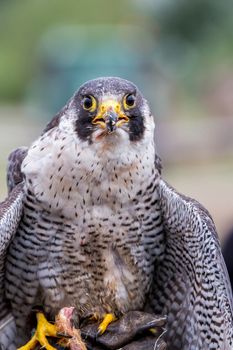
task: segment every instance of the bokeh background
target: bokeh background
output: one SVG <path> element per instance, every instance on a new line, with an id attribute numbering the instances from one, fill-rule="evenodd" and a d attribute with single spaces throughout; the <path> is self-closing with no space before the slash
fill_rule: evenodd
<path id="1" fill-rule="evenodd" d="M 13 148 L 23 145 L 29 145 L 39 134 L 45 125 L 82 83 L 89 79 L 104 75 L 119 76 L 134 81 L 140 88 L 151 104 L 156 120 L 156 140 L 159 153 L 163 161 L 163 176 L 180 191 L 197 199 L 209 209 L 216 223 L 222 242 L 233 223 L 233 48 L 233 0 L 227 0 L 175 0 L 92 0 L 0 0 L 0 199 L 6 197 L 5 172 L 7 155 Z"/>

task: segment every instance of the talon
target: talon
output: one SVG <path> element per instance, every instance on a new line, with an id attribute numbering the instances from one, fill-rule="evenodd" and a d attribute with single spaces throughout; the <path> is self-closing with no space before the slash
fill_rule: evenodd
<path id="1" fill-rule="evenodd" d="M 23 346 L 17 349 L 20 350 L 31 350 L 35 348 L 38 343 L 45 349 L 50 350 L 57 350 L 52 346 L 51 346 L 46 338 L 47 336 L 50 337 L 57 337 L 58 335 L 57 327 L 53 324 L 49 323 L 46 319 L 43 313 L 39 312 L 38 312 L 36 316 L 37 316 L 37 328 L 35 333 L 29 342 Z"/>
<path id="2" fill-rule="evenodd" d="M 108 313 L 106 314 L 105 314 L 104 318 L 100 325 L 99 324 L 97 335 L 102 335 L 106 330 L 109 324 L 117 320 L 116 316 L 114 314 Z"/>

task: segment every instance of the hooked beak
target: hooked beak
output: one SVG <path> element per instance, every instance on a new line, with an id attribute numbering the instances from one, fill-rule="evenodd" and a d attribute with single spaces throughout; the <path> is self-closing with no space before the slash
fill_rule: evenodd
<path id="1" fill-rule="evenodd" d="M 117 102 L 113 100 L 109 100 L 102 103 L 99 108 L 96 117 L 93 118 L 92 124 L 98 125 L 100 128 L 104 129 L 110 134 L 116 131 L 116 129 L 126 123 L 128 123 L 129 119 L 121 109 L 121 105 Z"/>
<path id="2" fill-rule="evenodd" d="M 118 116 L 115 112 L 111 111 L 107 114 L 107 117 L 105 118 L 105 122 L 108 133 L 111 133 L 115 131 L 117 126 Z"/>

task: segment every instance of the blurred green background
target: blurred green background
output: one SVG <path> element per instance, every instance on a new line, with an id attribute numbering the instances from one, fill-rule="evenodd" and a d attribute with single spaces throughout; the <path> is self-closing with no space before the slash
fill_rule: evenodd
<path id="1" fill-rule="evenodd" d="M 67 1 L 55 0 L 0 0 L 0 195 L 2 199 L 6 196 L 5 173 L 7 156 L 13 148 L 23 145 L 28 145 L 37 137 L 44 126 L 84 81 L 104 75 L 117 75 L 133 81 L 139 86 L 150 103 L 156 119 L 156 140 L 159 153 L 163 160 L 164 176 L 178 190 L 196 198 L 209 209 L 216 223 L 221 239 L 233 223 L 233 135 L 233 4 L 232 0 L 175 0 L 120 0 L 116 1 L 98 0 L 71 0 Z"/>

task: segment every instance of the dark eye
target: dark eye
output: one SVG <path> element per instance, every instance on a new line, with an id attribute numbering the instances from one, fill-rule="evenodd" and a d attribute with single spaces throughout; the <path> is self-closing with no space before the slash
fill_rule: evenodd
<path id="1" fill-rule="evenodd" d="M 127 94 L 124 98 L 123 105 L 124 103 L 124 108 L 128 109 L 134 107 L 135 105 L 136 98 L 134 94 Z"/>
<path id="2" fill-rule="evenodd" d="M 86 110 L 90 111 L 94 111 L 96 108 L 97 104 L 96 100 L 93 96 L 89 95 L 85 95 L 87 96 L 84 96 L 83 101 L 82 99 L 83 108 Z"/>

